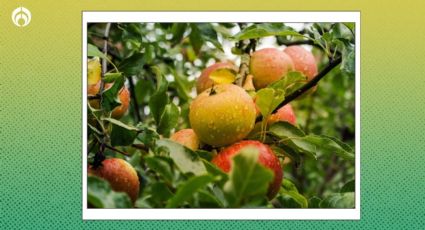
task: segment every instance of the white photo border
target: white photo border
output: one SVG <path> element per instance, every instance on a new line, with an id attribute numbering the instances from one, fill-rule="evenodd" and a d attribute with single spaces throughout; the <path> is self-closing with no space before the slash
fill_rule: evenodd
<path id="1" fill-rule="evenodd" d="M 233 12 L 229 11 L 217 12 L 188 11 L 190 12 L 176 11 L 82 11 L 82 18 L 82 104 L 82 170 L 82 220 L 360 220 L 360 11 L 333 11 L 329 12 L 317 11 L 304 12 L 300 11 L 264 11 L 260 12 L 254 11 L 245 11 Z M 288 23 L 305 22 L 355 22 L 355 28 L 355 145 L 355 209 L 224 209 L 201 209 L 197 208 L 189 209 L 162 209 L 158 208 L 146 209 L 92 209 L 87 207 L 87 108 L 87 64 L 87 23 L 105 23 L 107 22 L 186 22 L 190 23 L 197 22 L 284 22 Z"/>

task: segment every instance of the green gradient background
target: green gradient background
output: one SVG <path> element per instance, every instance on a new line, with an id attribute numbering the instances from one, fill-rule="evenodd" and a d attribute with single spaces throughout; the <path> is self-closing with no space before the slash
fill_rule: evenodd
<path id="1" fill-rule="evenodd" d="M 36 228 L 43 229 L 121 228 L 125 229 L 160 228 L 184 229 L 193 228 L 241 228 L 245 229 L 272 228 L 311 228 L 318 229 L 341 228 L 378 228 L 417 229 L 425 226 L 425 171 L 423 167 L 425 163 L 425 53 L 424 6 L 422 1 L 398 1 L 373 3 L 369 1 L 284 1 L 280 0 L 270 1 L 235 3 L 225 0 L 217 0 L 212 3 L 199 3 L 195 1 L 176 1 L 168 3 L 137 1 L 88 0 L 82 1 L 43 1 L 23 0 L 18 2 L 1 0 L 0 7 L 0 155 L 1 182 L 0 205 L 0 229 Z M 361 10 L 361 155 L 361 177 L 361 221 L 82 221 L 81 184 L 81 10 L 301 10 Z M 24 6 L 32 12 L 33 17 L 29 27 L 17 28 L 12 24 L 10 14 L 17 6 Z"/>

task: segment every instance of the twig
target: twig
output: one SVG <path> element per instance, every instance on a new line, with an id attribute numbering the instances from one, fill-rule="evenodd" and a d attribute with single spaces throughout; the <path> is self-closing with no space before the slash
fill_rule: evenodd
<path id="1" fill-rule="evenodd" d="M 99 151 L 95 154 L 94 160 L 93 167 L 97 167 L 101 165 L 102 161 L 105 159 L 104 152 L 105 147 L 107 147 L 105 143 L 107 142 L 107 135 L 105 135 L 101 138 L 100 143 L 100 147 Z M 104 82 L 104 76 L 107 71 L 107 62 L 106 58 L 102 58 L 102 66 L 101 79 L 99 91 L 98 96 L 100 97 L 100 101 L 99 106 L 102 110 L 103 92 L 105 83 Z M 104 43 L 103 52 L 106 57 L 107 53 L 108 43 L 108 38 L 111 25 L 111 23 L 107 23 L 104 34 Z"/>
<path id="2" fill-rule="evenodd" d="M 294 41 L 283 41 L 279 42 L 279 44 L 287 46 L 300 45 L 311 45 L 319 48 L 323 48 L 317 44 L 312 40 L 296 40 Z"/>
<path id="3" fill-rule="evenodd" d="M 284 101 L 282 102 L 276 107 L 272 113 L 274 113 L 279 109 L 292 101 L 313 87 L 327 74 L 334 68 L 340 64 L 342 60 L 340 56 L 339 58 L 335 59 L 336 60 L 331 59 L 326 67 L 320 72 L 311 80 L 289 95 L 285 97 Z M 261 121 L 262 117 L 261 115 L 257 117 L 256 121 Z"/>
<path id="4" fill-rule="evenodd" d="M 101 98 L 102 97 L 98 94 L 94 95 L 90 95 L 86 96 L 88 97 L 88 100 L 97 100 Z"/>
<path id="5" fill-rule="evenodd" d="M 117 149 L 111 146 L 105 144 L 104 146 L 109 149 L 124 155 L 128 156 L 131 155 L 127 153 Z"/>
<path id="6" fill-rule="evenodd" d="M 149 151 L 149 148 L 147 147 L 143 144 L 133 144 L 131 145 L 134 149 L 135 148 L 140 150 Z"/>
<path id="7" fill-rule="evenodd" d="M 104 58 L 102 60 L 102 65 L 101 82 L 99 91 L 100 97 L 100 108 L 102 108 L 102 102 L 103 98 L 102 96 L 105 84 L 104 81 L 104 76 L 107 71 L 107 60 L 108 59 Z M 106 26 L 104 34 L 104 41 L 103 52 L 105 56 L 108 54 L 108 45 L 109 33 L 111 25 L 111 23 L 107 23 Z"/>
<path id="8" fill-rule="evenodd" d="M 140 114 L 139 106 L 135 92 L 135 85 L 134 85 L 132 76 L 128 77 L 130 89 L 130 93 L 134 106 L 135 114 L 138 122 L 141 122 L 142 120 L 142 118 Z"/>
<path id="9" fill-rule="evenodd" d="M 237 75 L 236 85 L 241 86 L 244 84 L 245 79 L 249 72 L 249 64 L 250 58 L 249 54 L 243 54 L 241 57 L 241 63 L 239 69 L 239 71 Z"/>

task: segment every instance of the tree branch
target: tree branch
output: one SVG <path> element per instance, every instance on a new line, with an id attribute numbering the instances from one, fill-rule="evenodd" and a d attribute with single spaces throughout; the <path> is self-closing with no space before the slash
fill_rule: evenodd
<path id="1" fill-rule="evenodd" d="M 117 149 L 111 146 L 105 144 L 105 147 L 113 151 L 117 152 L 126 156 L 129 156 L 129 154 L 120 150 Z"/>
<path id="2" fill-rule="evenodd" d="M 104 81 L 104 76 L 107 71 L 107 60 L 108 59 L 104 58 L 102 60 L 102 65 L 101 80 L 99 92 L 100 98 L 100 109 L 102 109 L 102 103 L 103 97 L 102 97 L 104 89 L 105 84 Z M 103 52 L 105 56 L 108 54 L 108 40 L 111 23 L 107 23 L 106 26 L 104 33 L 104 41 Z"/>
<path id="3" fill-rule="evenodd" d="M 296 40 L 294 41 L 280 41 L 279 44 L 282 45 L 288 46 L 299 45 L 311 45 L 319 48 L 323 48 L 321 47 L 313 41 L 311 40 Z"/>
<path id="4" fill-rule="evenodd" d="M 236 78 L 236 85 L 241 86 L 241 88 L 243 84 L 245 80 L 245 79 L 249 72 L 249 64 L 250 58 L 249 53 L 247 54 L 243 54 L 241 57 L 241 63 L 239 69 L 239 71 Z"/>
<path id="5" fill-rule="evenodd" d="M 313 87 L 327 74 L 334 68 L 340 64 L 342 60 L 342 58 L 340 57 L 334 60 L 331 59 L 326 67 L 320 72 L 310 81 L 305 84 L 301 87 L 289 95 L 285 97 L 284 101 L 279 104 L 274 110 L 273 113 L 274 113 L 280 108 L 284 106 L 303 94 L 304 93 Z M 261 121 L 262 117 L 261 115 L 257 117 L 256 121 Z"/>
<path id="6" fill-rule="evenodd" d="M 140 114 L 139 106 L 136 95 L 135 94 L 135 86 L 133 82 L 133 77 L 131 76 L 129 77 L 128 77 L 130 89 L 130 93 L 132 101 L 133 101 L 135 113 L 138 123 L 142 121 L 142 118 Z"/>
<path id="7" fill-rule="evenodd" d="M 106 146 L 107 139 L 107 135 L 105 135 L 101 138 L 100 143 L 100 147 L 99 151 L 95 154 L 93 166 L 95 168 L 101 165 L 102 162 L 105 158 L 104 154 L 104 150 Z M 104 76 L 107 71 L 107 62 L 106 58 L 103 58 L 102 61 L 101 81 L 98 95 L 100 99 L 99 108 L 102 109 L 103 93 L 105 84 L 104 80 Z M 107 23 L 106 26 L 104 34 L 104 43 L 103 52 L 106 56 L 107 54 L 108 42 L 108 38 L 111 25 L 111 23 Z"/>

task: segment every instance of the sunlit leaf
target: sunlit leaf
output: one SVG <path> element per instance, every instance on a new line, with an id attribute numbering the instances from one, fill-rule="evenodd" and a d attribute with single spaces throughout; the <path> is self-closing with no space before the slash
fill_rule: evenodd
<path id="1" fill-rule="evenodd" d="M 229 84 L 234 82 L 236 78 L 236 72 L 234 69 L 230 68 L 219 68 L 210 73 L 209 78 L 213 80 L 216 84 Z"/>
<path id="2" fill-rule="evenodd" d="M 264 23 L 260 24 L 255 24 L 245 28 L 237 34 L 230 38 L 237 41 L 241 40 L 250 39 L 254 39 L 269 36 L 289 36 L 287 35 L 294 36 L 304 36 L 299 33 L 290 29 L 284 25 L 280 23 Z"/>

